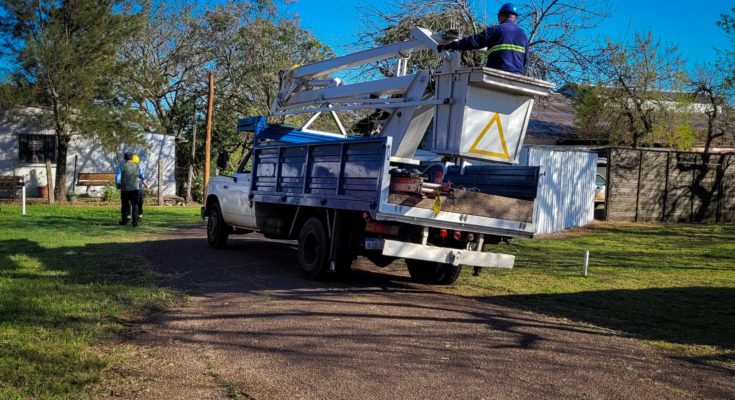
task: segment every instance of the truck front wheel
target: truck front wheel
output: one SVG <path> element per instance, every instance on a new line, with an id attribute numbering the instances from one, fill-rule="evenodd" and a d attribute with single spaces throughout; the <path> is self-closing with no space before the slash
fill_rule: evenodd
<path id="1" fill-rule="evenodd" d="M 220 249 L 224 248 L 226 245 L 230 231 L 230 229 L 225 222 L 222 215 L 221 209 L 218 203 L 213 203 L 209 215 L 207 225 L 207 237 L 210 247 Z"/>
<path id="2" fill-rule="evenodd" d="M 322 223 L 318 218 L 310 217 L 303 225 L 299 234 L 298 257 L 298 264 L 304 275 L 310 279 L 318 279 L 324 276 L 327 268 L 329 257 L 329 243 L 326 232 Z"/>
<path id="3" fill-rule="evenodd" d="M 449 264 L 421 260 L 409 259 L 405 259 L 411 279 L 418 283 L 431 284 L 450 285 L 456 281 L 461 271 L 461 266 L 456 266 Z"/>

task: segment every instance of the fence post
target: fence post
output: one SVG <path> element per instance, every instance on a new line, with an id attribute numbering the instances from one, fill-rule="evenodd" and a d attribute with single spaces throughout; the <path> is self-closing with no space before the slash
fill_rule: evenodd
<path id="1" fill-rule="evenodd" d="M 194 171 L 194 161 L 196 157 L 196 136 L 197 132 L 196 129 L 197 125 L 196 110 L 196 101 L 195 97 L 193 101 L 194 115 L 193 113 L 194 122 L 192 126 L 192 135 L 191 154 L 191 158 L 187 174 L 187 181 L 186 202 L 187 204 L 193 201 L 192 192 L 193 179 Z"/>
<path id="2" fill-rule="evenodd" d="M 22 215 L 25 216 L 26 214 L 26 185 L 24 181 L 22 188 Z"/>
<path id="3" fill-rule="evenodd" d="M 717 204 L 715 212 L 715 222 L 720 224 L 721 220 L 722 204 L 722 199 L 724 187 L 724 174 L 723 165 L 725 165 L 728 155 L 721 155 L 718 163 L 716 175 L 718 179 L 717 186 Z"/>
<path id="4" fill-rule="evenodd" d="M 47 186 L 48 192 L 48 200 L 49 204 L 55 203 L 54 182 L 52 172 L 51 161 L 46 159 Z"/>
<path id="5" fill-rule="evenodd" d="M 643 149 L 639 150 L 639 166 L 637 183 L 636 196 L 636 204 L 634 221 L 638 223 L 639 215 L 639 204 L 641 180 L 641 175 L 643 156 Z"/>
<path id="6" fill-rule="evenodd" d="M 158 162 L 158 204 L 159 206 L 163 206 L 163 161 L 159 159 Z"/>
<path id="7" fill-rule="evenodd" d="M 694 222 L 694 196 L 693 185 L 696 178 L 696 171 L 693 163 L 692 165 L 691 176 L 690 181 L 688 186 L 689 188 L 689 195 L 690 193 L 689 200 L 689 223 Z"/>
<path id="8" fill-rule="evenodd" d="M 670 166 L 670 159 L 671 153 L 669 150 L 667 153 L 667 157 L 665 169 L 665 184 L 663 198 L 663 207 L 661 219 L 662 223 L 666 221 L 666 215 L 668 199 L 669 184 Z"/>
<path id="9" fill-rule="evenodd" d="M 612 176 L 611 172 L 613 164 L 613 159 L 614 149 L 610 147 L 607 151 L 607 160 L 606 181 L 605 206 L 605 220 L 609 220 L 610 204 L 611 193 L 614 193 L 613 184 L 611 178 Z"/>

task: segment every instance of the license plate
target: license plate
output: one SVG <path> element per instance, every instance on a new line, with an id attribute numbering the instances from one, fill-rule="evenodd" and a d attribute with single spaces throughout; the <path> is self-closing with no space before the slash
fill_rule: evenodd
<path id="1" fill-rule="evenodd" d="M 370 238 L 366 238 L 365 241 L 365 250 L 382 250 L 384 245 L 384 241 L 381 239 Z"/>

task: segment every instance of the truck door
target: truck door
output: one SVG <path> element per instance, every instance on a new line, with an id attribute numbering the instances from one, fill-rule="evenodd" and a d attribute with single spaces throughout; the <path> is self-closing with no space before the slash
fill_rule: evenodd
<path id="1" fill-rule="evenodd" d="M 248 197 L 251 180 L 251 168 L 250 159 L 251 153 L 248 153 L 239 166 L 236 172 L 232 175 L 233 181 L 227 184 L 226 195 L 226 204 L 227 210 L 225 211 L 229 216 L 229 223 L 238 227 L 255 228 L 254 207 L 251 207 Z"/>

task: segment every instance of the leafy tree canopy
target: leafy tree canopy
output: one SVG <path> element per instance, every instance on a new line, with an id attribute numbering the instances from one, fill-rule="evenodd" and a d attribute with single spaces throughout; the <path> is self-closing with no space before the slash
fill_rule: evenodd
<path id="1" fill-rule="evenodd" d="M 118 57 L 118 50 L 125 41 L 137 32 L 141 25 L 140 5 L 130 1 L 94 0 L 55 1 L 51 0 L 0 0 L 0 9 L 6 16 L 0 25 L 0 35 L 6 55 L 12 57 L 18 67 L 7 80 L 18 89 L 5 93 L 4 104 L 12 106 L 36 106 L 46 111 L 43 115 L 54 129 L 58 138 L 57 155 L 56 196 L 63 201 L 66 190 L 66 154 L 71 134 L 76 133 L 98 136 L 108 146 L 120 141 L 135 142 L 137 134 L 145 124 L 145 119 L 140 110 L 130 106 L 129 95 L 120 90 L 118 75 L 125 67 Z"/>

